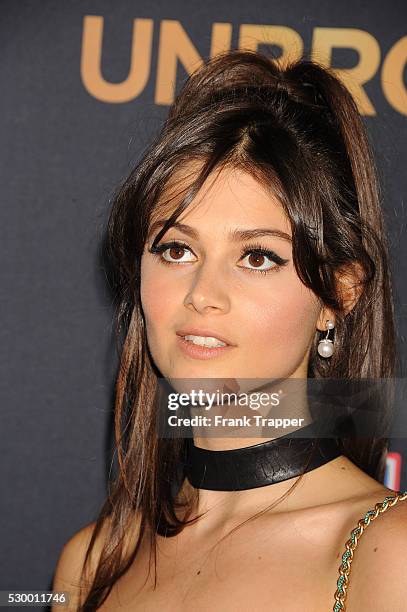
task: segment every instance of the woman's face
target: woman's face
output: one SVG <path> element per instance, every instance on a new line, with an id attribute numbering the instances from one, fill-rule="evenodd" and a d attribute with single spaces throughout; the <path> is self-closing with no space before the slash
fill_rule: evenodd
<path id="1" fill-rule="evenodd" d="M 164 377 L 171 379 L 184 378 L 306 378 L 309 352 L 321 312 L 317 297 L 301 283 L 293 265 L 290 224 L 280 204 L 251 175 L 236 169 L 224 169 L 215 181 L 210 177 L 187 210 L 178 218 L 178 222 L 188 226 L 189 233 L 172 226 L 157 245 L 175 241 L 184 246 L 171 246 L 159 255 L 150 254 L 149 249 L 158 229 L 149 238 L 143 254 L 141 268 L 141 297 L 150 352 L 156 365 Z M 196 335 L 222 337 L 231 345 L 205 359 L 193 355 L 184 349 L 186 342 L 178 333 L 192 330 Z M 252 239 L 237 234 L 233 240 L 231 232 L 251 231 L 260 229 L 277 230 L 283 235 L 258 235 Z M 259 247 L 272 253 L 268 255 L 251 252 Z"/>

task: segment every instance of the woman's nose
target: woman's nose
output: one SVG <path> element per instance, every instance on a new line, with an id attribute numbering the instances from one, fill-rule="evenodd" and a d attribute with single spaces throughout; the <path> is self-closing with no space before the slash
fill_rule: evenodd
<path id="1" fill-rule="evenodd" d="M 219 267 L 216 262 L 202 267 L 197 271 L 192 280 L 184 300 L 185 307 L 192 307 L 197 311 L 203 313 L 212 310 L 218 310 L 222 312 L 227 312 L 230 307 L 230 299 L 228 289 L 228 284 L 224 276 L 222 276 Z"/>

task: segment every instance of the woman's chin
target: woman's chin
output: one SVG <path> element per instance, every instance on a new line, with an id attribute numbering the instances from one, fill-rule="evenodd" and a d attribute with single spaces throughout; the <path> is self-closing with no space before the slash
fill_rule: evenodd
<path id="1" fill-rule="evenodd" d="M 213 394 L 219 392 L 232 392 L 233 388 L 236 387 L 235 379 L 228 376 L 220 376 L 219 373 L 214 374 L 213 371 L 211 374 L 199 372 L 195 368 L 194 371 L 189 370 L 188 372 L 184 370 L 177 372 L 177 375 L 171 375 L 168 379 L 171 385 L 177 393 L 185 393 L 191 395 L 192 392 L 204 394 Z"/>

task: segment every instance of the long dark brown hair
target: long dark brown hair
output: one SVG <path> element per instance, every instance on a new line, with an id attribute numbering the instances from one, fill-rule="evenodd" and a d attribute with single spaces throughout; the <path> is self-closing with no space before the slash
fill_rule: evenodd
<path id="1" fill-rule="evenodd" d="M 309 359 L 308 377 L 341 379 L 392 378 L 396 365 L 394 317 L 387 242 L 377 172 L 366 130 L 352 96 L 332 71 L 307 58 L 283 65 L 263 53 L 234 49 L 204 62 L 187 80 L 171 107 L 163 128 L 115 194 L 107 227 L 109 261 L 114 272 L 114 289 L 117 300 L 116 332 L 120 340 L 120 362 L 115 393 L 115 442 L 119 468 L 97 520 L 86 555 L 83 577 L 97 538 L 103 528 L 103 547 L 79 611 L 95 610 L 103 604 L 116 581 L 127 571 L 139 552 L 143 537 L 147 535 L 156 566 L 156 534 L 169 537 L 179 534 L 190 522 L 200 491 L 191 489 L 182 500 L 174 494 L 174 479 L 183 456 L 185 440 L 158 438 L 156 429 L 157 407 L 157 371 L 149 352 L 140 295 L 140 262 L 153 220 L 164 217 L 166 224 L 154 239 L 156 244 L 179 215 L 186 209 L 211 173 L 228 166 L 246 171 L 278 196 L 292 225 L 293 260 L 299 278 L 335 315 L 335 350 L 331 359 L 321 359 L 316 352 L 321 333 L 316 331 Z M 341 439 L 342 453 L 375 479 L 383 480 L 388 438 Z M 354 307 L 347 313 L 338 292 L 336 273 L 356 263 L 363 269 L 361 294 Z M 140 528 L 134 541 L 125 551 L 125 539 L 138 516 Z"/>

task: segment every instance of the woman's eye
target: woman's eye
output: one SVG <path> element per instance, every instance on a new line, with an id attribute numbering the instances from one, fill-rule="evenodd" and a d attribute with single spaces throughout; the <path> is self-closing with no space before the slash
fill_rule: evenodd
<path id="1" fill-rule="evenodd" d="M 247 258 L 247 263 L 252 267 L 242 266 L 238 266 L 250 272 L 266 274 L 279 269 L 290 260 L 282 258 L 274 252 L 260 245 L 254 245 L 250 248 L 243 248 L 239 261 L 241 261 Z M 185 244 L 176 241 L 172 241 L 150 248 L 150 252 L 159 257 L 160 261 L 167 265 L 188 263 L 195 260 L 190 258 L 184 259 L 185 252 L 193 255 L 191 249 Z"/>
<path id="2" fill-rule="evenodd" d="M 243 266 L 247 271 L 255 273 L 267 274 L 279 270 L 290 261 L 281 257 L 271 250 L 259 244 L 255 244 L 248 247 L 243 247 L 241 254 L 241 260 L 248 259 L 249 266 L 254 266 L 252 267 Z"/>
<path id="3" fill-rule="evenodd" d="M 250 251 L 243 259 L 247 259 L 248 264 L 253 267 L 249 268 L 248 267 L 249 271 L 256 271 L 265 273 L 269 271 L 274 268 L 278 267 L 278 264 L 272 261 L 270 261 L 270 257 L 268 255 L 254 251 Z"/>
<path id="4" fill-rule="evenodd" d="M 183 252 L 188 251 L 191 255 L 192 253 L 188 246 L 178 242 L 172 242 L 159 245 L 150 249 L 150 252 L 155 255 L 158 255 L 163 263 L 176 264 L 181 263 L 185 263 L 191 261 L 191 259 L 187 260 L 183 259 Z"/>

